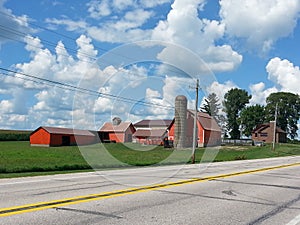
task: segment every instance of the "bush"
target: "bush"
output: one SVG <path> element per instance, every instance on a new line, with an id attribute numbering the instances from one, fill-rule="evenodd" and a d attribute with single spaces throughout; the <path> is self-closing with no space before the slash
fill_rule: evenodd
<path id="1" fill-rule="evenodd" d="M 295 140 L 288 139 L 288 143 L 291 144 L 300 144 L 300 140 L 293 139 Z"/>
<path id="2" fill-rule="evenodd" d="M 247 158 L 247 156 L 243 154 L 243 155 L 236 156 L 234 159 L 235 160 L 246 160 Z"/>

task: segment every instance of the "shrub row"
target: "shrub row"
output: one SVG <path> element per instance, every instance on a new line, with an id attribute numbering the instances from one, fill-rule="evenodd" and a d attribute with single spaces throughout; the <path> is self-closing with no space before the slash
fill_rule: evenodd
<path id="1" fill-rule="evenodd" d="M 60 171 L 79 170 L 85 170 L 90 169 L 92 168 L 88 165 L 80 164 L 66 164 L 64 165 L 55 165 L 51 167 L 32 166 L 33 167 L 18 167 L 9 169 L 0 166 L 0 173 L 8 173 L 33 172 L 41 172 Z"/>

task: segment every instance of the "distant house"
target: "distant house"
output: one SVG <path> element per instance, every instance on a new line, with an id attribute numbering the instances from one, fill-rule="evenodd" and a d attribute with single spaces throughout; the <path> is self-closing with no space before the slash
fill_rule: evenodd
<path id="1" fill-rule="evenodd" d="M 30 134 L 30 144 L 33 146 L 48 146 L 46 147 L 55 146 L 59 146 L 82 145 L 86 145 L 96 143 L 97 139 L 97 137 L 93 132 L 86 130 L 73 129 L 67 128 L 49 127 L 45 126 L 41 126 L 34 131 Z"/>
<path id="2" fill-rule="evenodd" d="M 117 143 L 122 142 L 120 143 L 128 142 L 132 142 L 132 137 L 136 130 L 131 122 L 120 122 L 120 121 L 117 123 L 113 122 L 107 122 L 103 125 L 99 131 L 99 136 L 101 141 L 104 142 L 115 142 Z"/>
<path id="3" fill-rule="evenodd" d="M 209 115 L 209 114 L 201 112 L 197 112 L 197 143 L 198 147 L 215 146 L 220 145 L 221 143 L 221 130 L 214 118 Z M 193 135 L 194 119 L 195 111 L 193 110 L 187 110 L 187 114 L 186 123 L 187 124 L 185 142 L 186 140 L 186 146 L 187 146 L 191 147 L 193 142 Z M 169 129 L 169 138 L 170 140 L 174 140 L 175 127 L 175 119 L 170 126 Z"/>
<path id="4" fill-rule="evenodd" d="M 274 138 L 274 122 L 269 122 L 271 123 L 266 123 L 258 125 L 252 132 L 252 140 L 255 142 L 259 142 L 272 143 Z M 276 127 L 276 132 L 275 130 L 276 135 L 275 142 L 278 143 L 283 143 L 287 142 L 287 134 L 285 131 L 278 127 Z"/>

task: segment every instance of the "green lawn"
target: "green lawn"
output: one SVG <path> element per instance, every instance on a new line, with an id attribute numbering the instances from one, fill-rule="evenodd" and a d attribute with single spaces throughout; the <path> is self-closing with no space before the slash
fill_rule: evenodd
<path id="1" fill-rule="evenodd" d="M 88 169 L 90 168 L 85 161 L 82 156 L 80 152 L 76 146 L 68 147 L 55 147 L 51 148 L 43 147 L 31 147 L 29 142 L 19 142 L 0 142 L 0 173 L 32 172 L 39 171 L 69 170 L 78 169 Z"/>
<path id="2" fill-rule="evenodd" d="M 165 149 L 160 146 L 143 146 L 136 144 L 112 144 L 84 146 L 80 147 L 80 151 L 77 146 L 63 147 L 31 147 L 29 142 L 0 142 L 0 178 L 7 177 L 33 175 L 68 172 L 87 170 L 91 170 L 91 168 L 100 169 L 135 166 L 164 165 L 170 164 L 189 163 L 191 155 L 191 149 L 187 150 L 183 150 Z M 197 149 L 196 154 L 196 162 L 240 160 L 245 159 L 253 159 L 275 157 L 281 156 L 300 155 L 300 145 L 292 144 L 282 144 L 276 146 L 276 150 L 272 151 L 270 145 L 259 147 L 252 146 L 238 147 L 237 146 L 216 148 L 201 149 Z"/>

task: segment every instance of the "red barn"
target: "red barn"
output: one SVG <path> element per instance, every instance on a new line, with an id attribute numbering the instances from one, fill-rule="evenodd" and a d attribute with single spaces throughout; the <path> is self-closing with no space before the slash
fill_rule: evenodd
<path id="1" fill-rule="evenodd" d="M 216 123 L 215 119 L 206 113 L 201 112 L 197 112 L 197 127 L 198 139 L 197 143 L 199 147 L 214 146 L 220 145 L 221 143 L 221 130 L 217 123 Z M 187 126 L 186 133 L 186 140 L 187 146 L 191 147 L 193 142 L 193 135 L 194 117 L 195 111 L 191 110 L 187 110 L 187 115 L 186 122 Z M 169 128 L 169 139 L 173 141 L 174 140 L 175 126 L 174 120 L 172 123 Z"/>
<path id="2" fill-rule="evenodd" d="M 136 129 L 136 131 L 133 136 L 133 142 L 134 142 L 147 145 L 161 145 L 163 142 L 164 138 L 168 136 L 168 128 L 172 122 L 174 120 L 168 120 L 164 119 L 162 120 L 156 119 L 158 120 L 142 120 L 134 124 L 134 126 Z"/>
<path id="3" fill-rule="evenodd" d="M 163 143 L 164 138 L 168 136 L 167 129 L 147 129 L 149 130 L 143 129 L 138 129 L 134 134 L 134 141 L 137 143 L 148 145 L 162 145 Z"/>
<path id="4" fill-rule="evenodd" d="M 131 122 L 121 122 L 117 124 L 112 123 L 110 122 L 106 122 L 99 131 L 99 135 L 102 142 L 115 142 L 117 143 L 132 142 L 132 137 L 136 130 L 135 129 Z"/>
<path id="5" fill-rule="evenodd" d="M 158 129 L 162 129 L 166 130 L 169 127 L 173 120 L 168 119 L 164 119 L 160 120 L 156 119 L 158 120 L 142 120 L 134 124 L 134 128 L 135 126 L 136 130 L 143 129 L 152 129 L 150 130 Z"/>
<path id="6" fill-rule="evenodd" d="M 68 128 L 48 127 L 42 126 L 33 131 L 30 136 L 30 144 L 33 146 L 48 146 L 46 147 L 55 146 L 60 146 L 81 145 L 85 145 L 92 144 L 96 143 L 97 139 L 96 135 L 91 132 L 87 130 L 72 129 Z"/>

